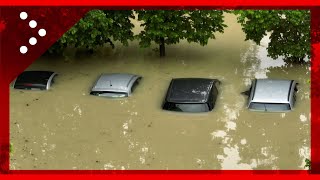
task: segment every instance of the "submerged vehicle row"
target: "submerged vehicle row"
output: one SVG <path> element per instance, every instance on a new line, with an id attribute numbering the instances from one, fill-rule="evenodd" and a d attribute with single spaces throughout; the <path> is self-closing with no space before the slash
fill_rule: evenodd
<path id="1" fill-rule="evenodd" d="M 171 111 L 186 112 L 206 112 L 211 111 L 214 109 L 218 95 L 218 87 L 221 83 L 218 79 L 198 78 L 173 78 L 170 83 L 164 100 L 162 105 L 162 109 Z M 247 108 L 252 111 L 273 112 L 285 112 L 290 111 L 295 107 L 297 87 L 298 83 L 294 80 L 272 79 L 254 79 L 249 90 L 241 93 L 242 94 L 248 96 Z M 93 85 L 90 91 L 90 95 L 113 98 L 127 97 L 131 96 L 135 89 L 139 84 L 142 78 L 141 76 L 127 73 L 106 73 L 101 75 Z M 18 76 L 13 83 L 13 87 L 16 89 L 35 90 L 49 90 L 54 81 L 54 78 L 59 74 L 49 71 L 25 71 Z"/>

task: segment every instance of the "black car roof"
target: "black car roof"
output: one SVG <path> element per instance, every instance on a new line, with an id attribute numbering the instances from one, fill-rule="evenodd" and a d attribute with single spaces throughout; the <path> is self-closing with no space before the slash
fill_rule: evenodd
<path id="1" fill-rule="evenodd" d="M 167 93 L 166 100 L 167 102 L 178 103 L 204 103 L 208 101 L 209 95 L 215 81 L 214 79 L 196 78 L 175 78 L 177 79 L 172 79 L 172 80 Z"/>
<path id="2" fill-rule="evenodd" d="M 15 81 L 14 87 L 26 86 L 24 85 L 29 84 L 31 85 L 29 86 L 40 86 L 38 87 L 46 86 L 50 77 L 54 74 L 54 72 L 48 71 L 25 71 L 19 75 Z"/>

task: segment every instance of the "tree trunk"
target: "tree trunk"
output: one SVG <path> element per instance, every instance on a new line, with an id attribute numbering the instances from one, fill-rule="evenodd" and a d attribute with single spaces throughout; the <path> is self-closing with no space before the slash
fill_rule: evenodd
<path id="1" fill-rule="evenodd" d="M 160 40 L 160 46 L 159 44 L 160 48 L 160 57 L 164 57 L 165 55 L 165 42 L 163 37 L 161 37 Z"/>
<path id="2" fill-rule="evenodd" d="M 294 57 L 293 59 L 293 63 L 298 64 L 304 64 L 305 62 L 303 57 Z"/>

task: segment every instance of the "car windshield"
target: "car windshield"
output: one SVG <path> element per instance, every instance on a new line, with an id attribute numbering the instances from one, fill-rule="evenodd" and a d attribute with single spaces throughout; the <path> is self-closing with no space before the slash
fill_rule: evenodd
<path id="1" fill-rule="evenodd" d="M 91 92 L 92 96 L 93 95 L 104 97 L 116 98 L 127 97 L 128 95 L 127 93 L 121 92 Z"/>
<path id="2" fill-rule="evenodd" d="M 263 111 L 272 112 L 281 112 L 290 110 L 290 107 L 288 103 L 251 103 L 249 108 L 253 110 Z"/>
<path id="3" fill-rule="evenodd" d="M 173 104 L 169 107 L 166 109 L 168 110 L 180 112 L 205 112 L 209 111 L 209 108 L 207 104 L 195 104 L 191 103 L 189 104 Z"/>

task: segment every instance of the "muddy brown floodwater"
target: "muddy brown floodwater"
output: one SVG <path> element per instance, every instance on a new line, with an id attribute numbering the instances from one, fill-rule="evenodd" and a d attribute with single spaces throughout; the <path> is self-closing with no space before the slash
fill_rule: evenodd
<path id="1" fill-rule="evenodd" d="M 266 49 L 268 38 L 264 38 L 260 47 L 249 41 L 244 41 L 245 36 L 234 15 L 225 15 L 227 27 L 224 34 L 217 34 L 216 40 L 210 40 L 206 47 L 184 41 L 176 45 L 167 46 L 167 56 L 161 60 L 151 49 L 140 49 L 136 40 L 127 47 L 118 46 L 113 50 L 102 48 L 92 56 L 82 56 L 67 62 L 63 59 L 50 59 L 42 57 L 33 63 L 27 70 L 50 70 L 60 73 L 50 91 L 30 91 L 10 90 L 10 136 L 13 149 L 10 158 L 10 169 L 17 169 L 178 169 L 304 169 L 304 159 L 310 157 L 310 87 L 307 81 L 310 77 L 309 65 L 286 65 L 282 59 L 273 60 L 267 57 Z M 174 113 L 161 110 L 161 104 L 171 79 L 179 77 L 199 77 L 216 78 L 222 81 L 216 107 L 212 112 L 201 114 Z M 296 107 L 291 113 L 260 113 L 248 111 L 245 107 L 246 98 L 239 93 L 248 89 L 252 78 L 275 78 L 294 79 L 300 82 Z M 143 79 L 131 97 L 115 100 L 90 96 L 89 91 L 94 82 L 101 73 L 111 73 L 114 72 L 124 72 L 142 75 Z"/>

